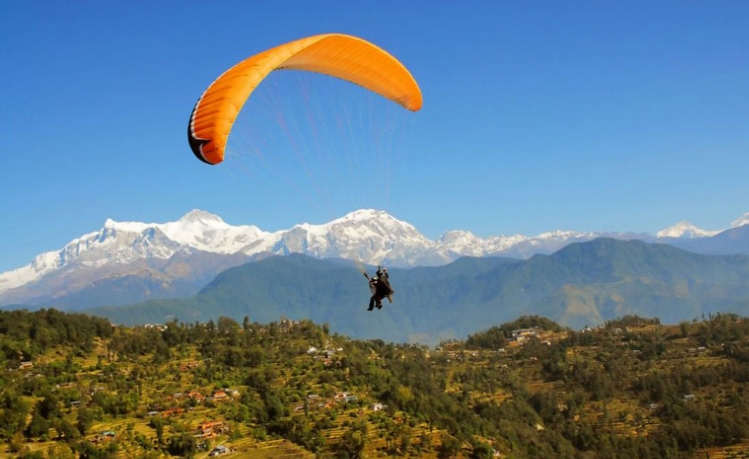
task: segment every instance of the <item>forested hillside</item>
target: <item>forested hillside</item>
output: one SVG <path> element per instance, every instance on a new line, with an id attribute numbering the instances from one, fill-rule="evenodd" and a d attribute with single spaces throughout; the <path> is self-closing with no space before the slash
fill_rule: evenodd
<path id="1" fill-rule="evenodd" d="M 0 312 L 0 439 L 4 444 L 0 458 L 136 458 L 224 456 L 240 458 L 359 458 L 363 457 L 564 458 L 710 458 L 749 457 L 749 320 L 733 315 L 717 315 L 676 325 L 661 325 L 659 320 L 628 316 L 596 328 L 570 331 L 543 317 L 528 316 L 489 328 L 462 341 L 445 341 L 435 348 L 371 340 L 361 341 L 330 333 L 326 325 L 285 320 L 264 325 L 225 318 L 206 323 L 171 323 L 132 328 L 111 326 L 107 321 L 83 315 L 44 310 Z"/>

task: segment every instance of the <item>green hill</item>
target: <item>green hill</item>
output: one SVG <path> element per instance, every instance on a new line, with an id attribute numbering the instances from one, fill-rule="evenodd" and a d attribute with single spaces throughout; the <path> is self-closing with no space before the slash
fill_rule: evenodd
<path id="1" fill-rule="evenodd" d="M 171 322 L 161 327 L 111 327 L 106 320 L 51 310 L 0 312 L 0 458 L 127 458 L 206 457 L 212 451 L 228 451 L 232 458 L 334 458 L 403 457 L 432 459 L 453 458 L 576 459 L 599 458 L 737 458 L 749 456 L 749 327 L 749 320 L 735 315 L 713 315 L 704 320 L 665 326 L 657 319 L 626 316 L 593 329 L 572 332 L 541 316 L 526 316 L 476 332 L 465 341 L 444 341 L 437 348 L 350 339 L 311 322 L 281 321 L 265 325 L 222 318 L 208 323 Z"/>
<path id="2" fill-rule="evenodd" d="M 729 310 L 743 313 L 742 306 L 749 297 L 749 257 L 741 255 L 710 256 L 691 253 L 666 245 L 608 239 L 598 239 L 590 242 L 572 244 L 551 255 L 537 255 L 527 260 L 496 258 L 465 258 L 445 266 L 391 271 L 391 281 L 396 291 L 394 304 L 386 304 L 382 311 L 369 312 L 365 310 L 369 295 L 365 280 L 356 268 L 336 261 L 318 260 L 301 255 L 274 257 L 227 270 L 190 299 L 156 300 L 132 306 L 92 309 L 87 312 L 111 318 L 116 324 L 161 323 L 174 317 L 182 321 L 205 321 L 223 315 L 239 320 L 246 316 L 263 324 L 280 318 L 305 319 L 327 324 L 336 332 L 361 339 L 378 338 L 390 341 L 434 344 L 442 339 L 464 337 L 490 323 L 500 323 L 522 314 L 539 314 L 575 328 L 597 324 L 627 314 L 662 317 L 668 323 L 692 319 L 706 313 Z"/>

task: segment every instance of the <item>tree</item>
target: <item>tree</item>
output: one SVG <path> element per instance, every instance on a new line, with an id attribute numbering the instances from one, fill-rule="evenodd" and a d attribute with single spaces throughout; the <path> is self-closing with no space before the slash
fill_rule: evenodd
<path id="1" fill-rule="evenodd" d="M 239 324 L 234 320 L 228 317 L 224 316 L 220 316 L 218 319 L 217 328 L 218 334 L 225 337 L 235 334 L 240 330 Z"/>
<path id="2" fill-rule="evenodd" d="M 95 411 L 87 407 L 81 406 L 78 410 L 77 417 L 76 426 L 82 435 L 86 435 L 86 434 L 93 423 L 96 417 Z"/>
<path id="3" fill-rule="evenodd" d="M 18 459 L 45 459 L 44 455 L 39 451 L 35 451 L 33 452 L 28 450 L 28 448 L 25 448 L 23 452 L 18 456 Z"/>
<path id="4" fill-rule="evenodd" d="M 683 321 L 679 324 L 680 326 L 681 337 L 687 338 L 689 336 L 690 330 L 690 325 L 687 321 Z"/>
<path id="5" fill-rule="evenodd" d="M 81 434 L 77 427 L 72 423 L 66 419 L 62 419 L 56 421 L 54 426 L 58 432 L 61 437 L 67 442 L 71 442 L 76 440 L 80 438 Z"/>
<path id="6" fill-rule="evenodd" d="M 443 434 L 441 439 L 441 443 L 437 450 L 439 459 L 448 459 L 456 456 L 461 450 L 461 445 L 460 441 L 456 438 L 452 436 L 447 434 Z"/>
<path id="7" fill-rule="evenodd" d="M 189 458 L 193 458 L 197 449 L 197 443 L 195 438 L 192 434 L 185 432 L 171 436 L 168 441 L 167 449 L 169 453 L 175 456 L 183 456 Z"/>
<path id="8" fill-rule="evenodd" d="M 171 357 L 171 351 L 168 344 L 162 339 L 158 339 L 155 343 L 155 349 L 153 359 L 154 363 L 158 364 L 165 363 L 169 361 Z"/>
<path id="9" fill-rule="evenodd" d="M 25 426 L 27 416 L 29 409 L 29 404 L 20 397 L 16 392 L 11 389 L 6 389 L 0 396 L 0 436 L 6 439 L 12 438 L 14 434 L 22 432 Z"/>
<path id="10" fill-rule="evenodd" d="M 39 413 L 44 419 L 50 420 L 59 416 L 60 412 L 59 401 L 56 395 L 52 394 L 51 392 L 47 392 L 42 400 L 38 402 L 34 410 Z"/>
<path id="11" fill-rule="evenodd" d="M 361 459 L 366 444 L 367 436 L 367 427 L 365 422 L 358 422 L 351 425 L 351 426 L 342 436 L 337 447 L 337 457 L 341 459 Z"/>
<path id="12" fill-rule="evenodd" d="M 470 456 L 471 459 L 491 459 L 493 456 L 493 449 L 487 444 L 482 442 L 478 442 L 478 443 L 474 445 Z"/>
<path id="13" fill-rule="evenodd" d="M 49 435 L 49 421 L 42 416 L 39 412 L 35 412 L 32 416 L 31 420 L 26 428 L 25 433 L 26 437 L 31 438 L 37 438 Z"/>
<path id="14" fill-rule="evenodd" d="M 466 348 L 471 349 L 491 349 L 496 350 L 504 347 L 507 343 L 507 341 L 504 330 L 498 327 L 493 327 L 483 332 L 477 333 L 468 337 L 465 344 Z"/>
<path id="15" fill-rule="evenodd" d="M 160 445 L 164 443 L 163 433 L 164 435 L 164 420 L 159 416 L 153 416 L 149 422 L 149 426 L 154 429 L 156 434 L 157 440 Z"/>
<path id="16" fill-rule="evenodd" d="M 284 405 L 278 396 L 268 391 L 264 399 L 265 413 L 265 418 L 270 422 L 277 420 L 284 416 L 286 413 L 286 409 Z"/>
<path id="17" fill-rule="evenodd" d="M 79 459 L 106 459 L 115 458 L 118 447 L 115 442 L 110 442 L 104 447 L 98 447 L 87 441 L 82 441 L 75 444 L 74 448 L 79 454 Z"/>
<path id="18" fill-rule="evenodd" d="M 419 448 L 426 451 L 430 451 L 432 447 L 432 440 L 431 435 L 430 435 L 426 432 L 422 432 L 419 438 L 420 438 L 419 444 Z"/>
<path id="19" fill-rule="evenodd" d="M 50 446 L 47 450 L 47 459 L 75 459 L 75 454 L 68 445 L 62 444 L 55 444 L 57 445 Z"/>

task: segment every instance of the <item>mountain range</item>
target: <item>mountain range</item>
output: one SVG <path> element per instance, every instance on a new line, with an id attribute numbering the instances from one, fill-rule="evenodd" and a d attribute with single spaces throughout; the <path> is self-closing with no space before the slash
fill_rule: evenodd
<path id="1" fill-rule="evenodd" d="M 268 232 L 251 225 L 235 226 L 225 223 L 220 217 L 201 210 L 193 210 L 175 222 L 156 224 L 107 220 L 101 229 L 76 238 L 60 250 L 39 255 L 27 266 L 0 274 L 0 306 L 54 307 L 65 310 L 78 310 L 103 306 L 127 305 L 153 299 L 184 298 L 197 294 L 220 273 L 230 268 L 280 255 L 301 254 L 317 259 L 346 259 L 360 266 L 382 264 L 395 268 L 410 269 L 446 266 L 463 257 L 484 258 L 504 257 L 517 260 L 526 260 L 538 254 L 551 254 L 571 244 L 602 238 L 664 243 L 697 253 L 710 254 L 749 254 L 749 214 L 735 221 L 728 230 L 718 232 L 704 231 L 684 221 L 654 235 L 647 234 L 552 231 L 532 237 L 520 235 L 481 238 L 467 231 L 451 231 L 434 240 L 427 239 L 414 226 L 395 218 L 383 211 L 366 209 L 355 211 L 323 225 L 299 224 L 287 230 Z"/>
<path id="2" fill-rule="evenodd" d="M 702 255 L 661 244 L 599 238 L 592 241 L 571 244 L 550 255 L 539 254 L 525 260 L 502 257 L 464 257 L 444 266 L 389 269 L 395 293 L 393 303 L 384 302 L 383 310 L 367 311 L 368 287 L 360 271 L 373 268 L 342 260 L 321 260 L 300 254 L 271 257 L 224 271 L 196 295 L 189 298 L 153 300 L 134 305 L 91 309 L 86 311 L 122 324 L 206 321 L 222 316 L 265 323 L 285 318 L 297 320 L 307 318 L 317 323 L 327 323 L 332 331 L 357 338 L 377 338 L 390 341 L 434 344 L 443 339 L 461 338 L 494 324 L 504 323 L 525 314 L 537 314 L 574 328 L 598 325 L 607 320 L 632 314 L 659 318 L 669 324 L 716 312 L 742 312 L 749 298 L 749 255 Z"/>

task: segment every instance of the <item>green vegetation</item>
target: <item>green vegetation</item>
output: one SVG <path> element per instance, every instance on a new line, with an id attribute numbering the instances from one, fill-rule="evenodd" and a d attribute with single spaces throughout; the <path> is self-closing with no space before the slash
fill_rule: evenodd
<path id="1" fill-rule="evenodd" d="M 386 457 L 461 458 L 699 458 L 742 457 L 749 441 L 749 320 L 727 313 L 667 327 L 658 320 L 629 315 L 595 328 L 572 332 L 541 316 L 526 316 L 472 335 L 465 341 L 443 341 L 436 349 L 377 340 L 361 341 L 330 333 L 327 325 L 285 320 L 265 325 L 223 317 L 206 323 L 170 322 L 159 326 L 115 327 L 101 319 L 51 310 L 0 312 L 0 364 L 0 439 L 5 445 L 1 458 L 111 458 L 206 457 L 211 452 L 232 457 L 341 458 Z"/>
<path id="2" fill-rule="evenodd" d="M 380 339 L 396 342 L 417 342 L 434 345 L 447 338 L 463 338 L 490 325 L 512 321 L 522 314 L 535 314 L 572 328 L 594 327 L 628 314 L 660 318 L 665 323 L 675 323 L 715 312 L 746 312 L 749 295 L 749 256 L 734 255 L 710 256 L 687 252 L 667 245 L 602 238 L 583 243 L 572 244 L 550 255 L 537 255 L 527 260 L 496 258 L 463 258 L 444 266 L 407 269 L 391 269 L 391 280 L 396 291 L 394 303 L 386 303 L 382 313 L 371 314 L 365 310 L 369 294 L 365 280 L 355 267 L 339 261 L 314 259 L 298 254 L 268 258 L 227 270 L 220 274 L 197 295 L 191 298 L 154 300 L 130 306 L 90 309 L 91 314 L 109 318 L 119 324 L 160 323 L 175 317 L 187 322 L 206 321 L 221 315 L 240 321 L 247 313 L 258 323 L 268 323 L 284 316 L 295 320 L 305 318 L 317 323 L 327 323 L 337 333 L 359 339 Z"/>

